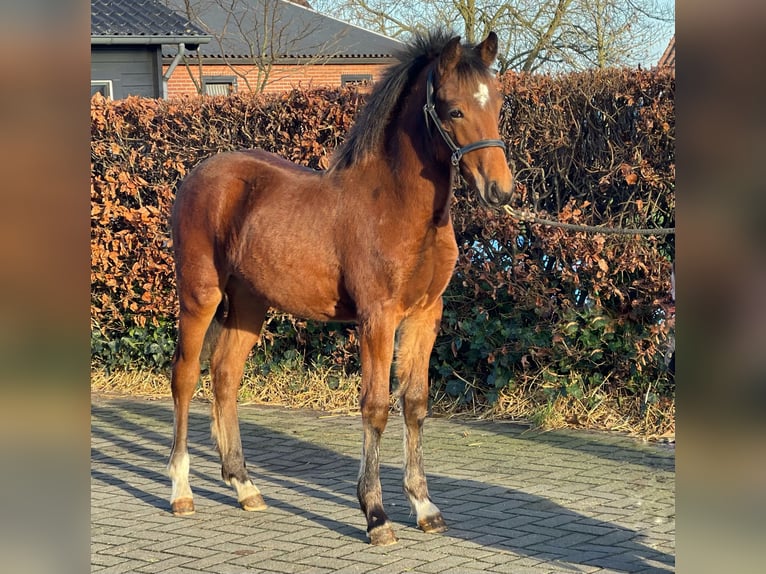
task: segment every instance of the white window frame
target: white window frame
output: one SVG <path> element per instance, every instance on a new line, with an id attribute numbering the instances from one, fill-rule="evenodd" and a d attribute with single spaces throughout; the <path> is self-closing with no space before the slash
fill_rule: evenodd
<path id="1" fill-rule="evenodd" d="M 113 99 L 113 84 L 112 80 L 91 80 L 91 87 L 96 86 L 102 87 L 106 87 L 104 97 L 108 99 Z"/>
<path id="2" fill-rule="evenodd" d="M 354 85 L 360 85 L 371 84 L 373 79 L 372 74 L 367 73 L 351 74 L 347 74 L 343 73 L 345 74 L 341 74 L 341 86 Z"/>
<path id="3" fill-rule="evenodd" d="M 228 95 L 237 93 L 238 89 L 237 80 L 236 76 L 203 76 L 202 81 L 202 89 L 204 95 L 210 95 L 207 90 L 207 86 L 212 85 L 224 85 L 229 86 Z M 222 94 L 211 94 L 214 95 L 224 95 Z"/>

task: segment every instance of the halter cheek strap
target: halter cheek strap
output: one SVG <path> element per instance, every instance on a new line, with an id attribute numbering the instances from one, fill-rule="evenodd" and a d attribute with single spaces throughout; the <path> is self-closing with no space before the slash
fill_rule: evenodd
<path id="1" fill-rule="evenodd" d="M 426 88 L 426 102 L 423 108 L 426 126 L 430 129 L 430 123 L 432 122 L 443 139 L 452 152 L 451 161 L 452 165 L 457 167 L 463 155 L 471 151 L 487 147 L 500 147 L 505 151 L 506 145 L 503 141 L 498 139 L 482 140 L 459 147 L 445 129 L 436 111 L 434 101 L 434 83 L 433 85 L 434 73 L 432 68 L 428 73 Z"/>

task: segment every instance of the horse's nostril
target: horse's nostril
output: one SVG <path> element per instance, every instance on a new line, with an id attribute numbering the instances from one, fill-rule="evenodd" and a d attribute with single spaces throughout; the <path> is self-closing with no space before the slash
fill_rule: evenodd
<path id="1" fill-rule="evenodd" d="M 503 201 L 503 194 L 497 182 L 493 181 L 490 185 L 489 195 L 493 203 L 498 204 Z"/>
<path id="2" fill-rule="evenodd" d="M 507 191 L 496 181 L 492 181 L 487 184 L 486 195 L 487 202 L 495 206 L 499 206 L 506 203 L 511 199 L 513 187 Z"/>

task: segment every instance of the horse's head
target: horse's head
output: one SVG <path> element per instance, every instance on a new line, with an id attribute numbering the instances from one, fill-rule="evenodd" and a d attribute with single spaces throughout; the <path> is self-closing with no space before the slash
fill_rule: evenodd
<path id="1" fill-rule="evenodd" d="M 459 167 L 464 178 L 478 193 L 482 201 L 488 206 L 498 207 L 510 200 L 513 189 L 514 180 L 505 155 L 505 145 L 498 132 L 498 119 L 503 101 L 495 76 L 490 67 L 496 58 L 498 47 L 496 34 L 491 31 L 484 41 L 472 48 L 461 46 L 459 37 L 454 37 L 448 42 L 435 63 L 428 72 L 425 111 L 427 124 L 433 123 L 433 128 L 440 133 L 443 141 L 450 150 L 452 164 Z"/>

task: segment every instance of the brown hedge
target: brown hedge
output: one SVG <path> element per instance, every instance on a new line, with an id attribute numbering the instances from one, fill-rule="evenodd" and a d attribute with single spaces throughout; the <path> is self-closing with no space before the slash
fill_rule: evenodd
<path id="1" fill-rule="evenodd" d="M 574 393 L 604 385 L 626 393 L 672 395 L 673 388 L 664 372 L 663 354 L 672 322 L 668 313 L 669 269 L 674 253 L 674 236 L 624 237 L 578 233 L 523 222 L 481 208 L 465 190 L 458 190 L 453 216 L 461 252 L 455 277 L 446 295 L 444 331 L 437 344 L 432 365 L 437 389 L 463 400 L 476 400 L 475 389 L 491 403 L 504 388 L 525 388 L 551 394 Z M 279 96 L 250 95 L 164 100 L 133 98 L 114 102 L 95 96 L 91 104 L 91 181 L 92 323 L 94 360 L 114 367 L 120 339 L 127 354 L 122 366 L 142 366 L 141 353 L 155 353 L 154 367 L 168 362 L 176 310 L 168 219 L 175 188 L 187 172 L 202 159 L 221 150 L 260 147 L 310 167 L 323 168 L 364 102 L 364 95 L 351 90 L 298 90 Z M 552 77 L 509 73 L 502 80 L 506 100 L 499 123 L 519 180 L 514 204 L 566 222 L 628 227 L 661 227 L 675 225 L 674 76 L 661 72 L 609 70 Z M 311 360 L 324 355 L 352 370 L 356 368 L 353 337 L 344 326 L 321 327 L 278 316 L 267 327 L 272 346 L 281 341 Z M 132 337 L 149 339 L 150 347 L 125 344 Z M 165 332 L 161 340 L 151 333 Z"/>
<path id="2" fill-rule="evenodd" d="M 260 146 L 309 167 L 323 166 L 329 151 L 336 146 L 350 125 L 359 105 L 359 96 L 351 92 L 295 92 L 277 98 L 234 96 L 230 98 L 191 98 L 168 101 L 132 97 L 116 102 L 95 96 L 91 106 L 91 188 L 92 318 L 95 327 L 105 332 L 123 331 L 132 324 L 143 326 L 150 322 L 155 325 L 175 313 L 174 284 L 168 222 L 175 189 L 189 170 L 202 159 L 220 151 Z"/>

